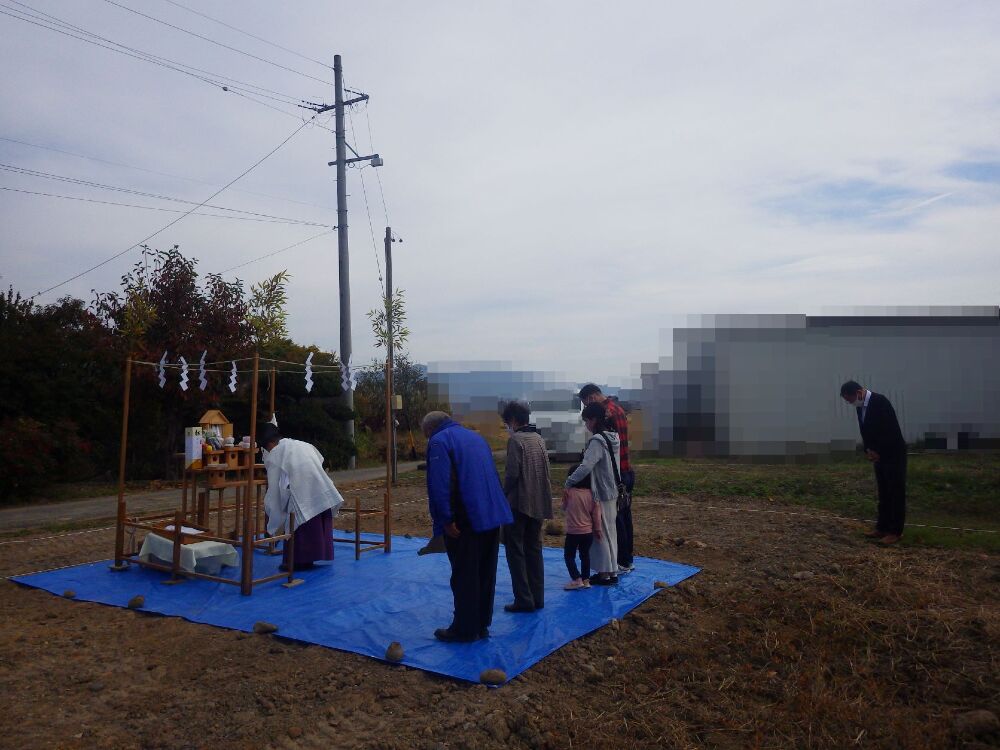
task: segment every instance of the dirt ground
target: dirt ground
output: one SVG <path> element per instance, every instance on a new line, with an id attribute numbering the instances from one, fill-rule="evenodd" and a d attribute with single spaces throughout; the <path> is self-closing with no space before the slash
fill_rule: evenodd
<path id="1" fill-rule="evenodd" d="M 489 689 L 324 648 L 193 624 L 183 620 L 65 599 L 0 581 L 0 746 L 24 748 L 428 748 L 808 748 L 984 748 L 1000 744 L 1000 732 L 972 728 L 967 712 L 984 709 L 1000 715 L 1000 556 L 922 548 L 881 548 L 860 539 L 860 528 L 794 507 L 787 516 L 772 504 L 717 499 L 711 511 L 683 498 L 647 498 L 634 503 L 637 554 L 699 565 L 704 572 L 679 587 L 662 591 L 625 618 L 561 649 L 502 688 Z M 113 549 L 113 531 L 99 530 L 31 542 L 0 544 L 0 576 L 107 558 Z M 419 483 L 399 489 L 395 517 L 396 532 L 426 535 L 429 523 Z M 377 498 L 381 489 L 371 483 L 347 489 Z"/>

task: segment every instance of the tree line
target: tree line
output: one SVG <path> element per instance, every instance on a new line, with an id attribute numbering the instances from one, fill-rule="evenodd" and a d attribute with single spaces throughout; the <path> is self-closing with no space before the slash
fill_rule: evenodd
<path id="1" fill-rule="evenodd" d="M 242 280 L 227 281 L 217 274 L 198 275 L 196 259 L 188 258 L 176 246 L 162 251 L 144 247 L 141 259 L 122 277 L 119 289 L 95 293 L 89 302 L 69 297 L 44 305 L 35 304 L 10 287 L 0 298 L 0 438 L 0 501 L 38 497 L 53 483 L 114 479 L 116 475 L 120 436 L 125 358 L 155 364 L 166 350 L 172 363 L 181 355 L 191 364 L 188 390 L 180 389 L 178 369 L 170 369 L 161 390 L 155 366 L 133 366 L 126 476 L 135 479 L 169 479 L 179 476 L 184 427 L 195 425 L 206 410 L 219 409 L 234 423 L 237 441 L 249 429 L 251 374 L 239 373 L 236 393 L 230 393 L 228 366 L 214 366 L 205 391 L 199 388 L 197 363 L 204 351 L 208 362 L 254 356 L 300 363 L 312 352 L 314 365 L 339 365 L 338 354 L 293 342 L 286 329 L 286 272 L 247 287 Z M 332 468 L 343 468 L 352 455 L 375 458 L 384 447 L 385 423 L 384 372 L 374 368 L 361 374 L 353 413 L 344 406 L 339 371 L 315 372 L 312 392 L 306 393 L 302 372 L 277 373 L 273 387 L 268 369 L 261 371 L 258 420 L 268 420 L 269 388 L 274 387 L 279 426 L 287 435 L 314 443 Z M 405 397 L 400 427 L 420 426 L 417 411 L 428 408 L 425 373 L 404 355 L 397 359 L 396 391 Z M 359 430 L 355 443 L 348 439 L 344 423 L 354 417 Z"/>

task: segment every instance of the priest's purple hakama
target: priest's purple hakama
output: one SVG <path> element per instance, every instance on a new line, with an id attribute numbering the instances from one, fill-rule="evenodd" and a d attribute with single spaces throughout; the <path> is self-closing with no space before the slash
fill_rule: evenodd
<path id="1" fill-rule="evenodd" d="M 295 568 L 307 567 L 316 561 L 333 559 L 333 518 L 344 500 L 323 468 L 323 457 L 311 444 L 287 438 L 280 438 L 272 449 L 263 453 L 268 484 L 264 502 L 267 518 L 267 531 L 273 535 L 286 526 L 289 515 L 294 516 L 294 542 L 291 556 L 286 543 L 283 553 L 283 566 L 287 567 L 290 557 Z"/>
<path id="2" fill-rule="evenodd" d="M 334 550 L 332 538 L 333 528 L 333 510 L 327 509 L 295 529 L 293 550 L 294 564 L 295 569 L 307 568 L 317 561 L 328 561 L 334 559 Z M 286 568 L 289 563 L 288 544 L 285 542 L 282 563 Z"/>

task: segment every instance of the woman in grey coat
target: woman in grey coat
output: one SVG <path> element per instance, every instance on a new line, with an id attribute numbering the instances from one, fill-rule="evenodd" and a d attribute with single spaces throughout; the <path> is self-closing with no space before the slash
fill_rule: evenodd
<path id="1" fill-rule="evenodd" d="M 594 403 L 585 407 L 581 416 L 592 437 L 588 440 L 580 466 L 566 480 L 565 487 L 573 487 L 587 475 L 591 476 L 591 487 L 595 500 L 601 503 L 602 517 L 601 541 L 596 540 L 591 552 L 591 565 L 597 572 L 591 579 L 591 583 L 597 585 L 612 585 L 617 583 L 617 546 L 616 525 L 618 489 L 611 457 L 613 451 L 616 464 L 620 459 L 620 441 L 617 433 L 607 421 L 603 405 Z"/>

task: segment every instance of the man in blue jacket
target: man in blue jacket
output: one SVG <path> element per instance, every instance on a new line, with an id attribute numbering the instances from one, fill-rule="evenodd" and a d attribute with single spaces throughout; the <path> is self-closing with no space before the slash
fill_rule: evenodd
<path id="1" fill-rule="evenodd" d="M 446 550 L 452 569 L 450 582 L 454 598 L 454 614 L 451 626 L 435 630 L 435 636 L 444 642 L 468 642 L 487 637 L 492 619 L 499 545 L 500 528 L 513 520 L 489 446 L 481 436 L 451 420 L 448 414 L 436 410 L 423 417 L 421 428 L 428 438 L 427 457 L 427 488 L 434 535 L 444 534 Z"/>

